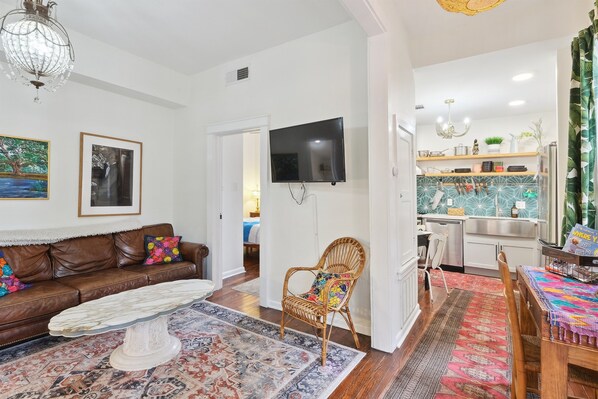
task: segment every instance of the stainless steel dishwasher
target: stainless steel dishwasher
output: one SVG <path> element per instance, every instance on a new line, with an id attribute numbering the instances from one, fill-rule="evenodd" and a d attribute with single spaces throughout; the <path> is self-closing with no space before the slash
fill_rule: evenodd
<path id="1" fill-rule="evenodd" d="M 463 242 L 463 221 L 461 220 L 438 219 L 432 218 L 425 218 L 426 230 L 436 233 L 445 234 L 447 238 L 444 255 L 441 264 L 462 268 L 464 267 Z"/>

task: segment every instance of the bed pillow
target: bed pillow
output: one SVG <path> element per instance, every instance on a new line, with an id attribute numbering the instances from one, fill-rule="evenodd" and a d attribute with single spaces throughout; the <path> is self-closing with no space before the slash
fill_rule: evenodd
<path id="1" fill-rule="evenodd" d="M 352 273 L 343 273 L 339 274 L 335 273 L 328 273 L 319 271 L 317 274 L 312 284 L 310 291 L 299 296 L 309 301 L 317 303 L 324 303 L 323 291 L 326 284 L 331 278 L 352 278 Z M 347 294 L 351 285 L 351 281 L 336 281 L 330 289 L 329 296 L 328 307 L 336 307 L 341 303 Z"/>
<path id="2" fill-rule="evenodd" d="M 170 237 L 166 236 L 150 236 L 146 235 L 144 238 L 144 245 L 147 256 L 143 263 L 145 265 L 152 265 L 179 262 L 183 260 L 179 248 L 179 244 L 182 237 L 180 236 L 174 236 Z"/>
<path id="3" fill-rule="evenodd" d="M 14 274 L 13 270 L 8 264 L 4 257 L 4 253 L 0 250 L 0 266 L 1 270 L 0 281 L 0 297 L 26 288 L 30 287 L 30 284 L 26 284 L 21 282 Z"/>

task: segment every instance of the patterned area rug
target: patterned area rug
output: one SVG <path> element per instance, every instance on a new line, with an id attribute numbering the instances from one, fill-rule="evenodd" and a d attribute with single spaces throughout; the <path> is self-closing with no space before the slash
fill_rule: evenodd
<path id="1" fill-rule="evenodd" d="M 430 325 L 404 367 L 385 395 L 385 398 L 418 399 L 434 398 L 439 399 L 473 398 L 488 399 L 505 399 L 509 397 L 510 375 L 510 343 L 506 318 L 506 305 L 503 299 L 495 296 L 476 292 L 454 289 L 451 294 L 435 315 Z"/>
<path id="2" fill-rule="evenodd" d="M 252 280 L 245 282 L 231 288 L 234 290 L 246 293 L 254 296 L 258 296 L 259 298 L 259 277 Z"/>
<path id="3" fill-rule="evenodd" d="M 504 286 L 499 278 L 495 278 L 462 273 L 443 271 L 449 288 L 455 288 L 470 291 L 495 295 L 502 295 Z M 438 287 L 444 287 L 444 285 L 440 271 L 436 270 L 432 270 L 432 285 Z"/>
<path id="4" fill-rule="evenodd" d="M 46 337 L 0 351 L 0 397 L 13 399 L 66 397 L 103 399 L 114 398 L 220 398 L 326 398 L 364 356 L 362 352 L 330 342 L 328 346 L 327 367 L 321 367 L 320 344 L 315 337 L 287 329 L 284 341 L 280 341 L 278 326 L 208 302 L 202 302 L 170 315 L 170 332 L 180 337 L 183 349 L 175 359 L 152 369 L 135 372 L 124 372 L 113 369 L 108 363 L 111 351 L 121 343 L 125 334 L 121 331 L 74 339 Z"/>

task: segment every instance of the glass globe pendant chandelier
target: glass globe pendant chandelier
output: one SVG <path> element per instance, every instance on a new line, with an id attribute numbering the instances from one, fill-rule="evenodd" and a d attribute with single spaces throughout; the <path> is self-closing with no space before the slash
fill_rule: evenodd
<path id="1" fill-rule="evenodd" d="M 482 12 L 490 10 L 502 4 L 505 0 L 437 0 L 437 1 L 441 7 L 450 12 L 457 12 L 472 16 Z"/>
<path id="2" fill-rule="evenodd" d="M 470 130 L 471 122 L 468 117 L 463 120 L 465 125 L 463 133 L 458 133 L 452 121 L 451 116 L 451 105 L 456 101 L 453 99 L 448 99 L 444 101 L 448 106 L 448 121 L 445 123 L 442 117 L 438 117 L 436 124 L 436 129 L 437 135 L 445 139 L 450 139 L 456 137 L 461 137 L 465 135 Z"/>
<path id="3" fill-rule="evenodd" d="M 8 64 L 7 74 L 9 78 L 35 87 L 37 91 L 34 101 L 39 103 L 39 89 L 43 88 L 53 92 L 67 81 L 73 68 L 74 60 L 74 49 L 65 28 L 51 15 L 56 3 L 49 0 L 45 6 L 42 0 L 24 0 L 21 8 L 10 11 L 0 19 L 0 39 L 2 43 Z"/>

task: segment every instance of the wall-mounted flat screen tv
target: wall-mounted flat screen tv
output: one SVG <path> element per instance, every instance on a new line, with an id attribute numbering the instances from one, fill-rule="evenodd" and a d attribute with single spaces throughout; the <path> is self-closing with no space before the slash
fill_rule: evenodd
<path id="1" fill-rule="evenodd" d="M 270 132 L 270 149 L 272 178 L 273 182 L 346 182 L 345 167 L 343 117 L 272 130 Z"/>

